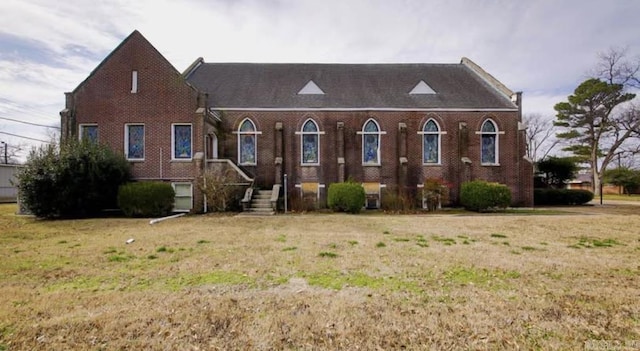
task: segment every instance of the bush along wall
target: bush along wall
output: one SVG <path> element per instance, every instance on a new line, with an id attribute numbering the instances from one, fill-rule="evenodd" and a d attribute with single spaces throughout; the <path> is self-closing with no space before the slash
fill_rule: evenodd
<path id="1" fill-rule="evenodd" d="M 488 182 L 480 180 L 475 180 L 477 181 L 466 182 L 462 184 L 460 196 L 460 201 L 463 207 L 468 210 L 480 212 L 506 208 L 510 205 L 511 199 L 511 191 L 506 185 L 497 183 Z"/>
<path id="2" fill-rule="evenodd" d="M 364 189 L 361 184 L 349 181 L 350 182 L 337 183 L 333 183 L 329 186 L 328 195 L 328 207 L 334 211 L 353 213 L 356 214 L 360 212 L 365 204 L 366 196 Z"/>
<path id="3" fill-rule="evenodd" d="M 160 217 L 165 216 L 171 213 L 174 205 L 175 193 L 174 189 L 169 183 L 157 182 L 137 182 L 125 184 L 121 186 L 118 192 L 118 205 L 125 215 L 129 217 Z"/>
<path id="4" fill-rule="evenodd" d="M 541 188 L 539 189 L 534 189 L 534 205 L 538 206 L 549 205 L 583 205 L 593 200 L 594 195 L 591 191 L 579 189 L 561 189 Z"/>

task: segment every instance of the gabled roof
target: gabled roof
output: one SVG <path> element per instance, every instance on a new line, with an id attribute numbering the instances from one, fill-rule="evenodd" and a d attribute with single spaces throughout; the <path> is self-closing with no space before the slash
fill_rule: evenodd
<path id="1" fill-rule="evenodd" d="M 121 51 L 123 51 L 126 47 L 131 45 L 141 47 L 139 46 L 144 46 L 145 48 L 150 50 L 162 58 L 171 69 L 173 71 L 179 76 L 180 72 L 149 42 L 138 30 L 134 30 L 131 34 L 124 39 L 120 44 L 103 59 L 100 63 L 73 91 L 74 93 L 77 91 L 98 72 L 101 68 Z"/>
<path id="2" fill-rule="evenodd" d="M 482 75 L 483 71 L 478 71 L 464 62 L 457 64 L 317 64 L 239 63 L 207 63 L 201 62 L 185 73 L 188 81 L 199 90 L 209 94 L 209 107 L 217 109 L 389 109 L 488 110 L 516 110 L 517 106 L 512 101 L 506 90 L 500 90 L 493 81 Z M 320 87 L 324 94 L 297 94 L 310 80 Z M 409 94 L 422 81 L 436 93 L 430 94 Z"/>

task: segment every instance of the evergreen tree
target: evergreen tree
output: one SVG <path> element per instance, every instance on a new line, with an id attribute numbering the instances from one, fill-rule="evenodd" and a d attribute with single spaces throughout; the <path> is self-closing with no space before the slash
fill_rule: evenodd
<path id="1" fill-rule="evenodd" d="M 588 164 L 593 177 L 594 192 L 598 194 L 604 171 L 619 149 L 627 139 L 637 134 L 640 130 L 640 113 L 634 109 L 630 109 L 621 113 L 614 113 L 615 109 L 621 104 L 635 98 L 635 94 L 625 92 L 623 84 L 610 83 L 596 78 L 592 78 L 581 83 L 569 97 L 567 101 L 556 104 L 557 118 L 555 125 L 566 129 L 567 131 L 557 134 L 557 137 L 568 141 L 569 145 L 563 150 L 572 152 L 579 160 Z"/>

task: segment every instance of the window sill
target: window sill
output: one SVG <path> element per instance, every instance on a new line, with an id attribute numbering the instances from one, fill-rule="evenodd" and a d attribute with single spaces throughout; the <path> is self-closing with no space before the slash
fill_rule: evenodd
<path id="1" fill-rule="evenodd" d="M 304 163 L 300 165 L 303 167 L 318 167 L 321 165 L 318 163 Z"/>
<path id="2" fill-rule="evenodd" d="M 498 167 L 501 165 L 498 163 L 482 163 L 481 166 L 486 167 Z"/>
<path id="3" fill-rule="evenodd" d="M 381 167 L 382 165 L 378 163 L 379 164 L 367 163 L 362 163 L 362 166 L 365 167 Z"/>
<path id="4" fill-rule="evenodd" d="M 442 163 L 423 163 L 423 166 L 428 167 L 441 167 L 442 165 Z"/>
<path id="5" fill-rule="evenodd" d="M 237 165 L 242 166 L 257 166 L 257 163 L 240 163 Z"/>

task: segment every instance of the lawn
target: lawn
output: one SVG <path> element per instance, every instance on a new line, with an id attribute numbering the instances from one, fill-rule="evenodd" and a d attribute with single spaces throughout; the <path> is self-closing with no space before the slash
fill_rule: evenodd
<path id="1" fill-rule="evenodd" d="M 630 207 L 618 212 L 612 207 L 585 207 L 579 210 L 499 215 L 431 214 L 427 215 L 339 214 L 282 215 L 256 218 L 221 215 L 187 216 L 150 225 L 148 219 L 117 218 L 64 221 L 42 221 L 13 215 L 16 206 L 0 204 L 0 350 L 59 349 L 116 350 L 224 350 L 409 349 L 494 350 L 517 349 L 624 349 L 640 345 L 640 212 Z"/>
<path id="2" fill-rule="evenodd" d="M 605 201 L 608 200 L 612 200 L 631 201 L 640 201 L 640 195 L 636 194 L 626 195 L 604 194 L 606 195 L 603 195 Z M 598 200 L 598 198 L 594 198 L 594 200 Z"/>

